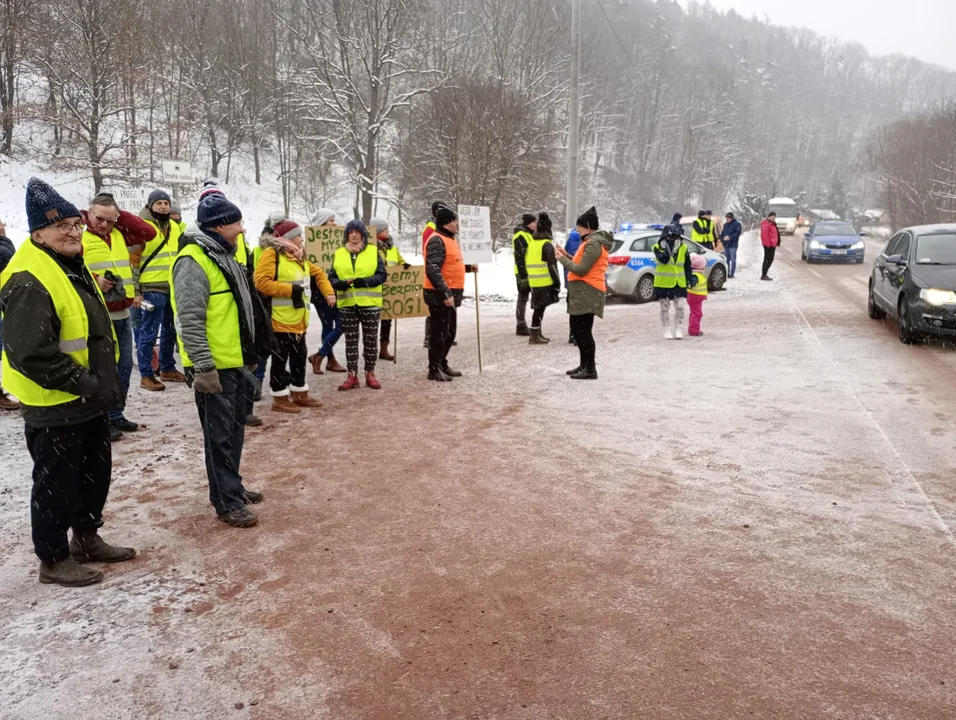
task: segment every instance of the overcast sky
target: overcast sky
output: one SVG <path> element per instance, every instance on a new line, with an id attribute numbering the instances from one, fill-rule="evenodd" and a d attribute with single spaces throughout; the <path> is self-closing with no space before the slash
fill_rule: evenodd
<path id="1" fill-rule="evenodd" d="M 803 26 L 823 34 L 861 43 L 874 54 L 888 54 L 901 53 L 956 70 L 956 0 L 709 0 L 714 7 L 721 10 L 733 9 L 748 18 L 755 14 L 761 19 L 768 18 L 774 25 Z M 680 0 L 686 6 L 688 0 Z"/>

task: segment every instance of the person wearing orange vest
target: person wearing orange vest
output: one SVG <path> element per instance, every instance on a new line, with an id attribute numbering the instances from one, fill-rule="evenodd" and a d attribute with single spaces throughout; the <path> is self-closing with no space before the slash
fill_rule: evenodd
<path id="1" fill-rule="evenodd" d="M 606 294 L 606 277 L 609 253 L 614 241 L 611 233 L 599 229 L 599 221 L 596 209 L 592 206 L 576 219 L 576 229 L 582 241 L 573 258 L 559 246 L 555 248 L 559 261 L 568 271 L 568 311 L 571 317 L 572 334 L 577 341 L 580 357 L 580 365 L 567 373 L 572 379 L 597 379 L 596 362 L 596 348 L 593 336 L 594 317 L 603 317 Z"/>
<path id="2" fill-rule="evenodd" d="M 431 206 L 431 218 L 426 224 L 422 231 L 422 255 L 424 258 L 427 254 L 427 243 L 431 236 L 435 233 L 436 225 L 435 219 L 438 209 L 447 205 L 442 201 L 434 201 Z M 425 334 L 423 346 L 426 350 L 430 347 L 429 340 L 431 332 L 431 316 L 425 317 Z"/>
<path id="3" fill-rule="evenodd" d="M 427 242 L 424 288 L 424 299 L 429 308 L 431 319 L 431 333 L 429 339 L 429 365 L 428 380 L 447 382 L 463 374 L 449 366 L 447 357 L 457 335 L 457 309 L 462 303 L 466 272 L 478 269 L 464 265 L 461 249 L 456 239 L 459 228 L 458 217 L 454 210 L 440 205 L 435 212 L 436 229 Z"/>

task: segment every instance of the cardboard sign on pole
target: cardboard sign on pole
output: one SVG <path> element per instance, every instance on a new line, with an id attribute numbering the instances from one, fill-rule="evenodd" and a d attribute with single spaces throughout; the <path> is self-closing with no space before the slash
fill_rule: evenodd
<path id="1" fill-rule="evenodd" d="M 485 206 L 467 206 L 463 205 L 458 207 L 459 223 L 459 230 L 458 239 L 462 252 L 463 260 L 466 265 L 474 265 L 482 263 L 490 263 L 494 261 L 492 246 L 492 238 L 490 216 L 490 208 Z"/>
<path id="2" fill-rule="evenodd" d="M 429 316 L 428 308 L 424 301 L 423 292 L 423 285 L 425 273 L 425 266 L 411 266 L 407 270 L 402 266 L 388 266 L 389 276 L 383 288 L 383 304 L 382 319 L 393 320 Z"/>
<path id="3" fill-rule="evenodd" d="M 326 270 L 331 268 L 335 251 L 344 245 L 344 226 L 310 226 L 305 229 L 305 257 L 309 262 Z"/>
<path id="4" fill-rule="evenodd" d="M 150 190 L 146 188 L 112 188 L 109 191 L 113 196 L 120 208 L 132 212 L 136 212 L 145 206 L 147 201 Z"/>

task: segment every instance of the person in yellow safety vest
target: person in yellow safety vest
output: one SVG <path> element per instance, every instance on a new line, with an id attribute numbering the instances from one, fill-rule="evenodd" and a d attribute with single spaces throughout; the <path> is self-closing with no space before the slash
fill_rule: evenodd
<path id="1" fill-rule="evenodd" d="M 102 193 L 94 197 L 88 210 L 82 213 L 86 229 L 82 237 L 84 261 L 104 295 L 117 338 L 120 355 L 118 370 L 121 400 L 117 407 L 110 410 L 111 442 L 123 438 L 123 432 L 134 432 L 139 429 L 138 424 L 125 419 L 124 412 L 133 366 L 133 339 L 131 314 L 136 304 L 131 261 L 133 255 L 139 256 L 144 246 L 157 235 L 156 229 L 132 213 L 120 210 L 113 196 L 107 193 Z"/>
<path id="2" fill-rule="evenodd" d="M 6 236 L 6 228 L 3 222 L 0 220 L 0 272 L 3 271 L 15 253 L 16 249 L 11 239 Z M 12 412 L 20 409 L 19 402 L 9 396 L 4 389 L 0 385 L 0 411 Z M 0 356 L 2 356 L 2 342 L 0 342 Z M 0 322 L 0 335 L 2 335 L 2 322 Z"/>
<path id="3" fill-rule="evenodd" d="M 189 382 L 193 390 L 203 433 L 210 498 L 219 520 L 235 527 L 251 527 L 259 518 L 246 506 L 262 501 L 262 494 L 245 488 L 240 471 L 244 438 L 247 395 L 256 382 L 252 375 L 259 353 L 257 342 L 270 328 L 258 325 L 246 269 L 235 261 L 236 244 L 242 229 L 242 212 L 221 193 L 210 193 L 201 198 L 197 211 L 198 230 L 190 226 L 184 238 L 172 270 L 172 303 L 175 311 L 181 353 Z"/>
<path id="4" fill-rule="evenodd" d="M 31 237 L 24 241 L 0 276 L 0 312 L 3 324 L 2 376 L 6 385 L 20 400 L 27 447 L 34 463 L 30 511 L 34 550 L 40 561 L 39 582 L 81 587 L 102 581 L 103 572 L 79 564 L 90 561 L 111 563 L 131 560 L 136 550 L 108 545 L 97 532 L 103 525 L 103 509 L 109 493 L 112 468 L 112 450 L 107 413 L 120 400 L 117 342 L 104 297 L 83 259 L 81 212 L 48 184 L 32 177 L 26 187 L 26 210 Z M 67 531 L 72 527 L 74 537 L 68 541 Z"/>
<path id="5" fill-rule="evenodd" d="M 309 396 L 309 387 L 306 383 L 306 371 L 308 352 L 306 336 L 310 318 L 310 289 L 313 278 L 324 300 L 330 307 L 336 304 L 335 294 L 322 268 L 309 262 L 304 256 L 303 227 L 291 220 L 283 220 L 273 230 L 272 246 L 264 249 L 255 273 L 255 287 L 264 296 L 271 300 L 271 321 L 276 340 L 276 346 L 271 355 L 270 383 L 273 399 L 272 411 L 293 414 L 301 412 L 300 408 L 314 408 L 323 406 L 320 401 Z"/>
<path id="6" fill-rule="evenodd" d="M 373 218 L 370 222 L 370 227 L 375 229 L 379 253 L 385 263 L 387 268 L 401 265 L 407 270 L 410 266 L 402 255 L 390 234 L 390 228 L 386 218 Z M 395 356 L 390 353 L 389 349 L 392 324 L 391 319 L 382 319 L 380 325 L 380 346 L 379 359 L 395 363 Z"/>
<path id="7" fill-rule="evenodd" d="M 692 227 L 691 240 L 709 249 L 713 249 L 715 240 L 714 229 L 714 223 L 712 219 L 708 217 L 708 211 L 702 210 L 698 213 L 698 218 L 693 222 Z"/>
<path id="8" fill-rule="evenodd" d="M 172 221 L 178 223 L 180 228 L 181 232 L 185 232 L 187 225 L 188 224 L 182 220 L 182 209 L 180 204 L 176 201 L 172 199 L 170 207 L 170 217 Z"/>
<path id="9" fill-rule="evenodd" d="M 704 335 L 700 329 L 703 303 L 707 298 L 708 292 L 707 279 L 703 272 L 708 265 L 705 256 L 694 252 L 691 256 L 691 265 L 695 282 L 688 290 L 687 299 L 690 311 L 688 334 L 695 337 Z"/>
<path id="10" fill-rule="evenodd" d="M 558 302 L 560 293 L 560 279 L 552 232 L 552 221 L 547 213 L 542 212 L 538 215 L 535 232 L 528 246 L 525 263 L 531 291 L 531 306 L 533 310 L 529 344 L 547 344 L 551 340 L 542 334 L 542 322 L 547 307 Z"/>
<path id="11" fill-rule="evenodd" d="M 530 295 L 530 287 L 526 264 L 526 255 L 529 245 L 537 226 L 537 218 L 534 214 L 526 213 L 521 216 L 521 224 L 515 228 L 512 240 L 514 263 L 514 270 L 518 292 L 516 304 L 516 336 L 529 336 L 530 332 L 526 320 L 526 311 Z"/>
<path id="12" fill-rule="evenodd" d="M 660 315 L 665 339 L 682 338 L 682 328 L 684 313 L 684 300 L 687 295 L 687 289 L 697 281 L 693 278 L 688 247 L 683 241 L 679 224 L 672 223 L 664 228 L 661 238 L 653 247 L 656 263 L 654 275 L 654 297 L 660 302 Z M 674 305 L 674 320 L 670 319 L 670 305 Z"/>
<path id="13" fill-rule="evenodd" d="M 148 196 L 147 205 L 140 211 L 140 217 L 156 229 L 157 235 L 145 245 L 139 263 L 133 262 L 133 274 L 137 301 L 145 311 L 140 314 L 140 326 L 137 344 L 137 356 L 142 388 L 149 391 L 162 391 L 166 388 L 163 382 L 184 383 L 187 378 L 177 370 L 174 355 L 176 340 L 173 312 L 169 301 L 170 293 L 170 269 L 179 249 L 179 242 L 182 232 L 179 224 L 170 219 L 171 199 L 165 190 L 155 190 Z M 160 338 L 159 356 L 160 376 L 157 380 L 153 366 L 153 351 L 157 338 Z"/>
<path id="14" fill-rule="evenodd" d="M 358 372 L 360 326 L 364 349 L 364 367 L 367 387 L 374 389 L 382 388 L 374 373 L 379 353 L 379 324 L 383 302 L 382 289 L 387 277 L 385 262 L 379 254 L 375 245 L 369 243 L 367 229 L 360 220 L 352 220 L 345 227 L 345 246 L 336 250 L 328 277 L 332 287 L 336 291 L 346 342 L 346 353 L 348 377 L 338 390 L 345 391 L 359 387 Z"/>

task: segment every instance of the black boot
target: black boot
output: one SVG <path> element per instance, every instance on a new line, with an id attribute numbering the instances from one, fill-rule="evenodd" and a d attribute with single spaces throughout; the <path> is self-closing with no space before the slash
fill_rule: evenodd
<path id="1" fill-rule="evenodd" d="M 546 345 L 549 341 L 543 337 L 540 328 L 535 328 L 531 327 L 529 335 L 529 344 L 534 345 Z"/>
<path id="2" fill-rule="evenodd" d="M 526 323 L 522 322 L 518 322 L 516 329 L 516 336 L 528 337 L 531 333 L 529 328 Z"/>
<path id="3" fill-rule="evenodd" d="M 244 490 L 241 496 L 245 505 L 253 504 L 257 504 L 262 502 L 264 498 L 263 493 L 251 490 Z"/>
<path id="4" fill-rule="evenodd" d="M 77 587 L 86 586 L 98 583 L 103 580 L 103 573 L 84 567 L 71 558 L 58 562 L 40 561 L 39 582 L 45 584 L 55 584 L 70 587 Z"/>
<path id="5" fill-rule="evenodd" d="M 75 529 L 69 546 L 71 558 L 78 563 L 89 562 L 97 562 L 114 563 L 128 561 L 136 556 L 136 549 L 112 546 L 105 542 L 95 529 Z"/>
<path id="6" fill-rule="evenodd" d="M 580 372 L 583 368 L 580 365 L 572 370 L 566 371 L 566 375 L 571 376 L 572 376 Z"/>
<path id="7" fill-rule="evenodd" d="M 450 382 L 454 379 L 452 377 L 445 374 L 441 369 L 437 368 L 430 368 L 427 378 L 429 380 L 439 382 Z"/>
<path id="8" fill-rule="evenodd" d="M 125 418 L 121 418 L 119 421 L 111 421 L 110 426 L 122 432 L 136 432 L 140 429 L 137 423 L 130 421 Z"/>
<path id="9" fill-rule="evenodd" d="M 219 521 L 226 523 L 233 527 L 242 528 L 247 528 L 256 525 L 258 521 L 257 515 L 245 506 L 217 515 Z"/>
<path id="10" fill-rule="evenodd" d="M 463 375 L 461 372 L 451 368 L 446 361 L 441 368 L 441 372 L 448 377 L 453 378 L 462 377 Z"/>
<path id="11" fill-rule="evenodd" d="M 595 380 L 599 378 L 596 370 L 596 366 L 593 365 L 588 368 L 583 368 L 575 374 L 571 375 L 571 379 L 580 380 Z"/>
<path id="12" fill-rule="evenodd" d="M 110 425 L 109 430 L 109 438 L 111 443 L 117 442 L 123 438 L 123 432 L 119 428 L 114 425 Z"/>

